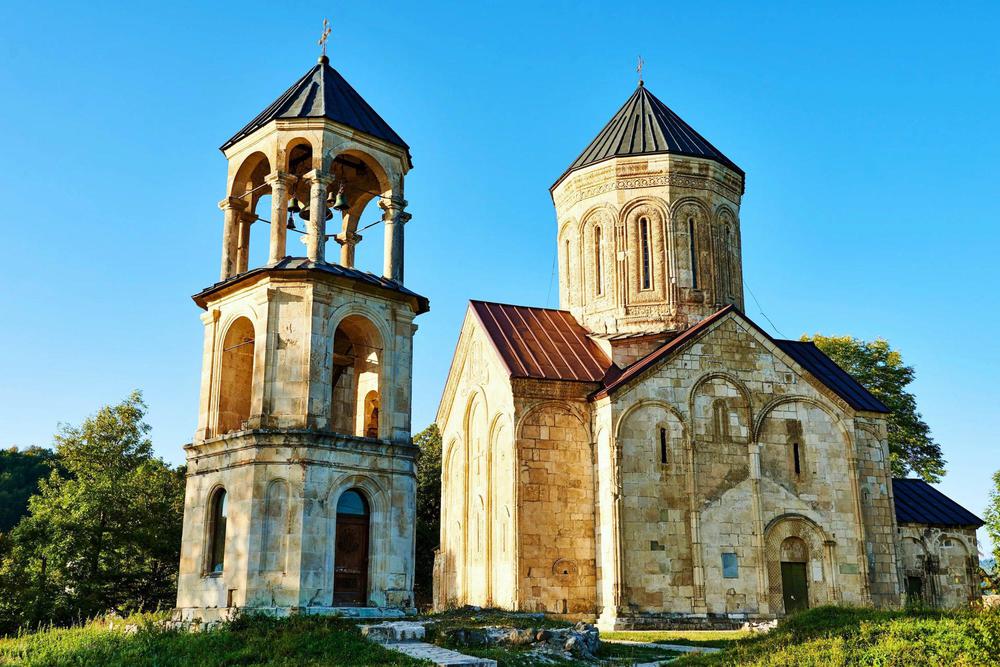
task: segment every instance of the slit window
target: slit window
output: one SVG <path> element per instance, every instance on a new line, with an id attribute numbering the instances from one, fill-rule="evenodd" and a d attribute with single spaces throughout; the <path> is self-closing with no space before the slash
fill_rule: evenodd
<path id="1" fill-rule="evenodd" d="M 568 239 L 564 241 L 564 254 L 565 276 L 567 290 L 571 290 L 571 279 L 570 256 L 570 243 Z"/>
<path id="2" fill-rule="evenodd" d="M 644 217 L 639 220 L 641 251 L 641 289 L 651 289 L 651 260 L 649 236 L 649 220 Z"/>
<path id="3" fill-rule="evenodd" d="M 668 464 L 667 434 L 667 432 L 665 428 L 659 428 L 659 438 L 660 458 L 661 464 Z"/>
<path id="4" fill-rule="evenodd" d="M 689 249 L 692 280 L 692 288 L 698 289 L 698 269 L 697 246 L 695 234 L 695 220 L 692 216 L 688 221 Z"/>
<path id="5" fill-rule="evenodd" d="M 800 448 L 799 443 L 793 443 L 793 458 L 794 472 L 796 476 L 801 475 L 801 467 Z"/>
<path id="6" fill-rule="evenodd" d="M 595 294 L 599 296 L 603 294 L 603 266 L 602 247 L 603 243 L 602 236 L 602 229 L 598 226 L 594 226 L 594 265 L 595 287 Z"/>

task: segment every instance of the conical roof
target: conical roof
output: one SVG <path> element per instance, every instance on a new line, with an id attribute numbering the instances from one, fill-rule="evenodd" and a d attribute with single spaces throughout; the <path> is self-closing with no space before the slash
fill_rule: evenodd
<path id="1" fill-rule="evenodd" d="M 714 160 L 743 176 L 744 172 L 640 83 L 636 90 L 594 139 L 556 182 L 553 188 L 574 171 L 616 157 L 658 154 L 672 154 L 690 156 Z"/>
<path id="2" fill-rule="evenodd" d="M 220 147 L 223 151 L 275 119 L 313 118 L 326 118 L 405 149 L 409 159 L 409 147 L 401 138 L 335 69 L 330 66 L 326 55 L 320 57 L 318 63 L 248 124 Z"/>

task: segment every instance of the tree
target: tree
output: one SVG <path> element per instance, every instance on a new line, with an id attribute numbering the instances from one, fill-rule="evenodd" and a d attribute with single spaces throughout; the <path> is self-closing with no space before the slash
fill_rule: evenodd
<path id="1" fill-rule="evenodd" d="M 415 596 L 423 603 L 429 602 L 432 596 L 434 553 L 439 544 L 441 507 L 441 472 L 442 440 L 440 432 L 436 424 L 432 424 L 415 436 L 414 441 L 420 451 L 417 474 L 415 580 Z"/>
<path id="2" fill-rule="evenodd" d="M 989 496 L 989 501 L 983 516 L 984 526 L 993 544 L 992 554 L 994 563 L 992 570 L 993 575 L 1000 583 L 1000 469 L 992 475 L 992 487 Z"/>
<path id="3" fill-rule="evenodd" d="M 930 429 L 917 410 L 915 396 L 905 388 L 916 378 L 913 367 L 905 365 L 899 351 L 893 349 L 885 338 L 867 341 L 847 336 L 828 337 L 817 334 L 811 337 L 803 336 L 801 340 L 814 342 L 817 347 L 885 404 L 892 411 L 888 417 L 888 439 L 893 477 L 904 477 L 911 471 L 928 482 L 938 482 L 945 471 L 945 464 L 940 446 L 931 437 Z"/>
<path id="4" fill-rule="evenodd" d="M 7 533 L 27 513 L 28 499 L 38 491 L 40 481 L 48 476 L 57 462 L 57 457 L 54 451 L 39 447 L 32 447 L 19 451 L 15 446 L 7 450 L 0 450 L 0 534 Z"/>
<path id="5" fill-rule="evenodd" d="M 185 473 L 154 457 L 144 418 L 146 407 L 138 391 L 117 405 L 103 407 L 79 427 L 63 426 L 55 438 L 56 450 L 66 475 L 54 470 L 29 502 L 29 513 L 11 532 L 0 569 L 0 631 L 47 622 L 62 624 L 115 609 L 126 612 L 173 604 L 179 558 Z"/>

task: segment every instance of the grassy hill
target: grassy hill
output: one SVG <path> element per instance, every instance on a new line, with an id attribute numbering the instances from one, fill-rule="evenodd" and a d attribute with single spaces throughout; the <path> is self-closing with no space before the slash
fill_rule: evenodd
<path id="1" fill-rule="evenodd" d="M 396 665 L 403 666 L 423 664 L 362 640 L 354 621 L 317 617 L 296 617 L 285 619 L 246 616 L 210 633 L 184 633 L 163 629 L 155 623 L 163 617 L 147 616 L 113 621 L 96 621 L 77 628 L 47 630 L 0 640 L 0 665 L 144 667 L 258 665 Z M 790 618 L 769 634 L 733 639 L 738 633 L 708 633 L 681 641 L 674 633 L 664 633 L 661 639 L 650 633 L 636 639 L 719 646 L 722 653 L 683 657 L 672 663 L 686 667 L 731 665 L 836 667 L 850 665 L 976 666 L 1000 664 L 1000 610 L 977 612 L 906 611 L 890 612 L 824 606 Z M 490 648 L 487 653 L 504 667 L 543 665 L 524 652 L 513 649 Z M 629 662 L 621 649 L 608 645 L 609 654 L 601 656 L 620 665 Z M 462 619 L 450 619 L 448 623 L 460 623 Z M 475 620 L 494 622 L 490 617 Z"/>
<path id="2" fill-rule="evenodd" d="M 950 612 L 930 610 L 911 610 L 890 612 L 829 606 L 818 608 L 789 618 L 774 631 L 733 642 L 721 653 L 684 658 L 674 663 L 686 667 L 728 665 L 826 667 L 857 665 L 983 666 L 1000 664 L 1000 610 Z"/>

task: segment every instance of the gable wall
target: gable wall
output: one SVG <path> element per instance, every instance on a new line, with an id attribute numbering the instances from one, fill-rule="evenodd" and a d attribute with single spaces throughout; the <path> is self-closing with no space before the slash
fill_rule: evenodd
<path id="1" fill-rule="evenodd" d="M 810 546 L 807 565 L 810 605 L 838 601 L 863 605 L 871 599 L 864 542 L 873 542 L 873 580 L 881 582 L 887 603 L 896 589 L 891 546 L 892 519 L 884 514 L 892 499 L 882 493 L 868 523 L 875 536 L 865 538 L 857 479 L 863 472 L 877 488 L 887 477 L 882 445 L 874 438 L 860 441 L 862 464 L 854 454 L 854 414 L 827 391 L 800 377 L 764 337 L 732 314 L 689 347 L 614 396 L 610 402 L 620 468 L 621 499 L 622 583 L 621 613 L 652 612 L 783 614 L 780 580 L 781 543 L 796 536 Z M 722 553 L 736 553 L 737 577 L 723 577 Z M 664 424 L 668 432 L 668 464 L 661 463 L 659 430 Z M 800 472 L 794 475 L 793 445 L 799 442 Z"/>

